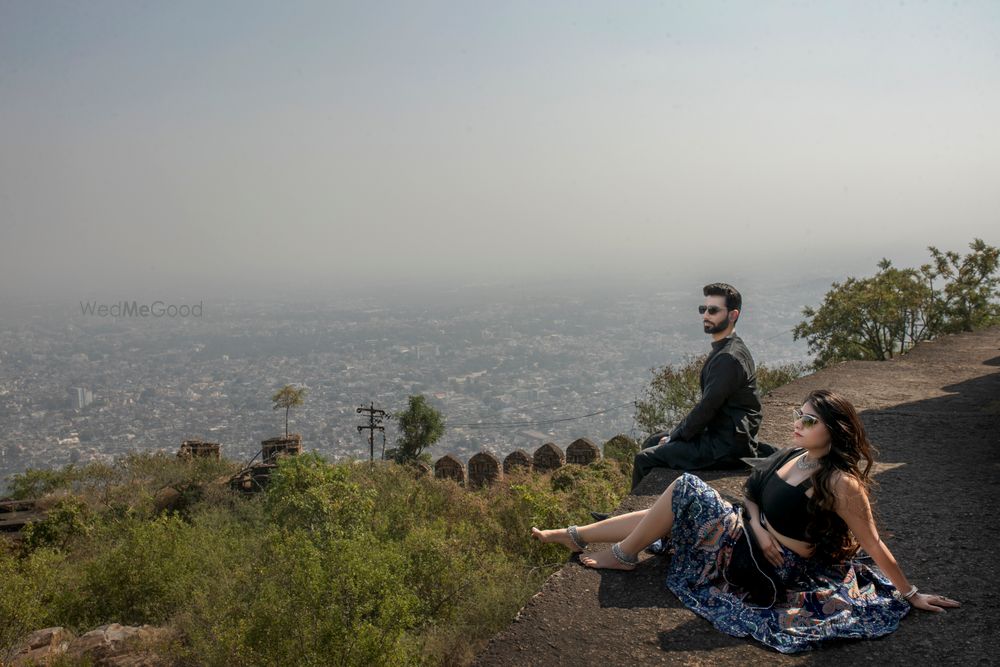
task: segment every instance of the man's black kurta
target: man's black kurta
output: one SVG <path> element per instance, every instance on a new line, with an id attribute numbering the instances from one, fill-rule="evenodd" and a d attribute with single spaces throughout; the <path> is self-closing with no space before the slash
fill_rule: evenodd
<path id="1" fill-rule="evenodd" d="M 702 396 L 700 401 L 670 433 L 670 441 L 663 445 L 655 445 L 667 432 L 654 434 L 647 441 L 647 447 L 637 454 L 634 468 L 633 487 L 652 467 L 668 467 L 684 470 L 695 470 L 716 467 L 724 468 L 741 466 L 740 457 L 753 456 L 753 448 L 758 447 L 756 438 L 762 418 L 760 398 L 757 389 L 755 366 L 751 353 L 739 337 L 734 335 L 712 343 L 712 350 L 702 369 L 700 380 Z"/>

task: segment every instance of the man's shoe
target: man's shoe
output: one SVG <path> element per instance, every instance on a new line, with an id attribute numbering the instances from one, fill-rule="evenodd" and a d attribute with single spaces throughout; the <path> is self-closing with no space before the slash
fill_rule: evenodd
<path id="1" fill-rule="evenodd" d="M 667 551 L 667 545 L 662 538 L 658 539 L 647 547 L 644 551 L 654 555 L 658 555 L 663 553 Z"/>
<path id="2" fill-rule="evenodd" d="M 593 518 L 597 521 L 602 521 L 609 518 L 610 514 L 593 511 L 589 512 Z"/>

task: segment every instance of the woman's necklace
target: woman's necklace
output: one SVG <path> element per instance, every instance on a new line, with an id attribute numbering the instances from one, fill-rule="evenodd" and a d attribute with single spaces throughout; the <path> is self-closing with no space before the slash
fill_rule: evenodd
<path id="1" fill-rule="evenodd" d="M 799 457 L 796 462 L 797 468 L 801 470 L 812 470 L 818 467 L 820 464 L 819 460 L 810 459 L 807 453 Z"/>

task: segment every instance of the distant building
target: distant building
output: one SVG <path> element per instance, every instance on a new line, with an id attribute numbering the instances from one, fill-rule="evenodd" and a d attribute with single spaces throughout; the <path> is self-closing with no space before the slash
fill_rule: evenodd
<path id="1" fill-rule="evenodd" d="M 93 394 L 91 390 L 83 387 L 71 387 L 69 390 L 71 408 L 79 410 L 85 407 L 93 402 Z"/>

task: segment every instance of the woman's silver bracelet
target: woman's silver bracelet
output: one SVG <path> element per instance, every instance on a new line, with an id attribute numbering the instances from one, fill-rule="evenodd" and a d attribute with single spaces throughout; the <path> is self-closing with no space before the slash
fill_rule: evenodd
<path id="1" fill-rule="evenodd" d="M 905 594 L 901 596 L 903 600 L 908 601 L 919 591 L 916 585 L 912 585 L 910 590 Z"/>

